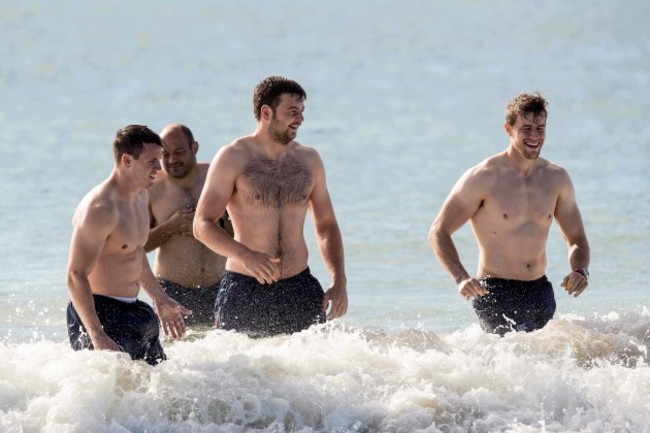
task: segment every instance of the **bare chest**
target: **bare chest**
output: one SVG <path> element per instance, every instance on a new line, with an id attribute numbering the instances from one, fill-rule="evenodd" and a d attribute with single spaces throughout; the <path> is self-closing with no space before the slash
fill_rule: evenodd
<path id="1" fill-rule="evenodd" d="M 280 161 L 265 159 L 256 159 L 251 161 L 246 165 L 239 183 L 239 192 L 247 203 L 259 206 L 273 208 L 280 208 L 293 205 L 305 205 L 309 200 L 314 183 L 313 176 L 306 163 L 296 158 L 288 157 Z"/>
<path id="2" fill-rule="evenodd" d="M 558 197 L 558 191 L 550 184 L 545 184 L 541 179 L 524 179 L 513 177 L 507 177 L 496 182 L 491 193 L 482 205 L 484 211 L 492 218 L 511 223 L 537 223 L 541 225 L 551 224 Z"/>
<path id="3" fill-rule="evenodd" d="M 165 221 L 175 212 L 179 209 L 186 207 L 195 207 L 199 199 L 203 184 L 204 183 L 200 182 L 188 188 L 183 188 L 170 184 L 160 188 L 156 193 L 151 195 L 151 211 L 156 221 Z"/>
<path id="4" fill-rule="evenodd" d="M 149 221 L 147 208 L 145 200 L 140 200 L 136 203 L 132 204 L 122 204 L 118 205 L 119 211 L 119 220 L 115 230 L 109 235 L 104 249 L 114 252 L 119 252 L 126 253 L 131 252 L 144 245 L 147 241 L 149 230 Z"/>

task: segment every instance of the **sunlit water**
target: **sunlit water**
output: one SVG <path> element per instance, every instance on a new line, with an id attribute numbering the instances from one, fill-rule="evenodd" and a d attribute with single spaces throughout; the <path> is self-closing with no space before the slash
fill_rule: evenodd
<path id="1" fill-rule="evenodd" d="M 556 432 L 650 432 L 649 310 L 650 216 L 650 125 L 649 3 L 634 0 L 619 6 L 607 1 L 483 2 L 376 1 L 326 2 L 123 2 L 103 0 L 96 2 L 17 2 L 0 4 L 0 197 L 0 267 L 0 432 Z M 263 77 L 279 73 L 297 79 L 307 89 L 306 116 L 298 140 L 317 147 L 326 165 L 329 187 L 345 241 L 351 310 L 344 319 L 295 335 L 256 340 L 223 331 L 195 330 L 182 342 L 164 342 L 170 360 L 154 368 L 113 353 L 72 352 L 67 341 L 64 310 L 68 299 L 65 277 L 72 213 L 80 198 L 111 171 L 111 142 L 116 129 L 128 123 L 144 123 L 158 130 L 171 120 L 188 123 L 200 143 L 199 159 L 207 162 L 222 145 L 253 130 L 252 88 Z M 456 179 L 470 166 L 508 145 L 502 128 L 505 103 L 518 92 L 538 90 L 550 100 L 548 136 L 542 155 L 570 170 L 592 248 L 591 287 L 578 300 L 565 296 L 558 284 L 568 271 L 566 248 L 556 227 L 550 233 L 548 275 L 555 287 L 558 307 L 555 319 L 543 330 L 498 338 L 481 333 L 470 305 L 458 296 L 451 280 L 432 255 L 426 240 L 429 225 Z M 467 226 L 454 237 L 468 269 L 476 268 L 477 249 Z M 305 230 L 312 254 L 309 266 L 326 286 L 329 282 L 309 223 Z"/>

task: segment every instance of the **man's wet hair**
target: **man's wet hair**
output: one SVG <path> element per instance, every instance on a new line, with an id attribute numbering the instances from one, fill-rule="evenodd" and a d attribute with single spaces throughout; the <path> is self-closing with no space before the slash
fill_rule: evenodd
<path id="1" fill-rule="evenodd" d="M 549 103 L 540 95 L 539 91 L 534 93 L 521 93 L 508 103 L 506 110 L 506 122 L 512 126 L 515 124 L 517 118 L 520 114 L 525 115 L 532 112 L 535 118 L 542 114 L 547 117 L 548 115 L 546 107 Z"/>
<path id="2" fill-rule="evenodd" d="M 142 125 L 128 125 L 118 130 L 113 143 L 113 150 L 115 161 L 118 164 L 123 154 L 127 154 L 132 156 L 137 160 L 144 149 L 144 143 L 149 143 L 163 146 L 163 140 L 158 134 L 146 126 Z"/>
<path id="3" fill-rule="evenodd" d="M 264 104 L 275 110 L 280 103 L 282 94 L 289 94 L 298 96 L 301 102 L 305 100 L 307 96 L 305 91 L 300 84 L 293 80 L 280 76 L 271 76 L 262 80 L 255 88 L 253 97 L 254 113 L 256 120 L 260 121 L 261 115 L 261 109 Z"/>

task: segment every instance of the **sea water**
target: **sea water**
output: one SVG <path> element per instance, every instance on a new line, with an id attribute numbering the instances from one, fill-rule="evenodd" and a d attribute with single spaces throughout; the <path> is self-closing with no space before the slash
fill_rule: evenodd
<path id="1" fill-rule="evenodd" d="M 650 296 L 649 137 L 650 39 L 648 2 L 467 0 L 452 2 L 410 1 L 251 2 L 70 1 L 63 2 L 27 1 L 0 4 L 0 230 L 0 432 L 650 432 Z M 111 141 L 118 127 L 137 122 L 158 130 L 173 120 L 190 125 L 200 145 L 199 160 L 208 162 L 221 146 L 253 130 L 252 89 L 260 79 L 277 73 L 299 80 L 307 92 L 305 119 L 297 139 L 318 149 L 326 166 L 328 185 L 344 238 L 350 307 L 346 317 L 295 335 L 255 340 L 233 333 L 208 329 L 192 330 L 184 341 L 163 341 L 170 360 L 155 367 L 109 352 L 73 352 L 67 340 L 65 310 L 68 298 L 65 276 L 73 210 L 84 194 L 108 175 L 112 167 Z M 505 103 L 521 91 L 540 91 L 549 101 L 548 135 L 542 156 L 567 168 L 573 181 L 592 250 L 590 287 L 579 299 L 567 296 L 558 284 L 569 271 L 566 246 L 555 224 L 549 234 L 547 275 L 555 287 L 558 306 L 555 318 L 543 330 L 500 338 L 482 333 L 469 303 L 463 300 L 427 245 L 427 231 L 450 189 L 467 168 L 508 146 L 503 126 Z M 477 269 L 477 247 L 467 226 L 454 237 L 466 268 Z M 326 287 L 331 283 L 316 246 L 310 219 L 304 231 L 311 250 L 310 268 Z"/>

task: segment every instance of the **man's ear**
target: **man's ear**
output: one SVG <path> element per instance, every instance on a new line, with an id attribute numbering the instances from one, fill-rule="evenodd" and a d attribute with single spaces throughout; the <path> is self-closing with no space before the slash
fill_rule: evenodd
<path id="1" fill-rule="evenodd" d="M 510 137 L 512 133 L 512 126 L 507 122 L 504 123 L 504 128 L 506 132 Z"/>
<path id="2" fill-rule="evenodd" d="M 121 164 L 128 168 L 129 168 L 132 162 L 132 158 L 133 159 L 131 155 L 125 153 L 125 154 L 122 155 L 121 160 Z"/>
<path id="3" fill-rule="evenodd" d="M 267 105 L 262 105 L 261 110 L 261 119 L 263 119 L 269 121 L 272 119 L 273 115 L 273 111 L 271 107 Z"/>
<path id="4" fill-rule="evenodd" d="M 193 154 L 196 155 L 198 151 L 199 147 L 199 143 L 197 141 L 193 141 L 190 147 Z"/>

